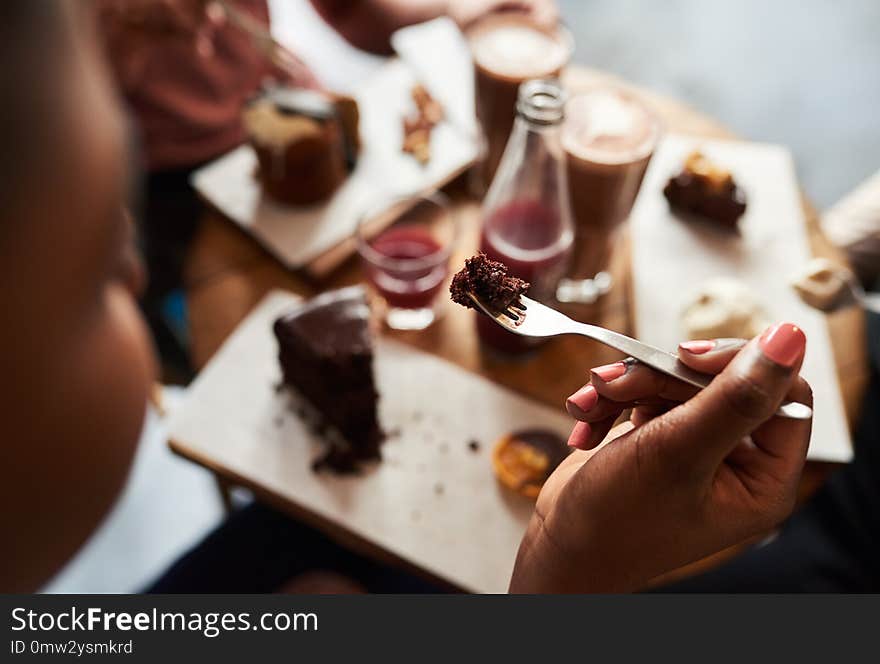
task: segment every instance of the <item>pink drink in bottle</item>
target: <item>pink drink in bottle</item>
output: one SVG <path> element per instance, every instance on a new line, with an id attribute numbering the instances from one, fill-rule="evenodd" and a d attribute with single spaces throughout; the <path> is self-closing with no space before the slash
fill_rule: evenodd
<path id="1" fill-rule="evenodd" d="M 554 80 L 533 80 L 525 83 L 520 87 L 515 124 L 495 178 L 484 201 L 481 249 L 489 258 L 503 262 L 513 275 L 528 281 L 531 285 L 528 296 L 539 301 L 552 302 L 559 279 L 565 274 L 574 236 L 569 201 L 565 167 L 560 157 L 559 134 L 563 117 L 564 97 L 560 84 Z M 485 317 L 480 315 L 477 319 L 479 337 L 483 342 L 494 349 L 510 354 L 518 354 L 535 347 L 540 340 L 529 339 L 507 332 Z"/>

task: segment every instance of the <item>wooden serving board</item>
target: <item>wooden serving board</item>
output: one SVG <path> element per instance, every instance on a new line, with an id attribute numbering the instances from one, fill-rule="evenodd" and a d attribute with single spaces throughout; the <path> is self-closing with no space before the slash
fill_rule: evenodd
<path id="1" fill-rule="evenodd" d="M 703 139 L 671 134 L 662 141 L 651 162 L 630 219 L 631 229 L 635 322 L 638 339 L 672 351 L 684 337 L 680 314 L 700 285 L 714 277 L 732 277 L 747 284 L 770 321 L 786 320 L 800 325 L 809 341 L 802 371 L 814 390 L 814 419 L 809 459 L 846 463 L 853 455 L 825 316 L 802 303 L 790 285 L 790 279 L 811 257 L 807 229 L 790 151 L 777 145 Z M 747 210 L 739 222 L 740 234 L 730 233 L 706 223 L 684 221 L 672 213 L 661 191 L 670 177 L 679 171 L 688 152 L 698 148 L 719 165 L 730 170 L 747 195 Z"/>
<path id="2" fill-rule="evenodd" d="M 412 156 L 402 152 L 402 118 L 414 108 L 409 92 L 417 80 L 407 64 L 399 60 L 390 60 L 355 93 L 360 111 L 360 131 L 362 150 L 355 170 L 329 200 L 320 204 L 298 207 L 282 205 L 265 196 L 255 176 L 256 157 L 250 145 L 241 146 L 195 172 L 192 177 L 192 185 L 204 200 L 255 238 L 288 269 L 304 271 L 314 278 L 323 278 L 354 252 L 356 247 L 352 239 L 357 223 L 367 210 L 381 214 L 383 204 L 443 186 L 473 163 L 478 151 L 477 142 L 444 120 L 433 129 L 431 142 L 432 158 L 423 167 Z"/>
<path id="3" fill-rule="evenodd" d="M 377 339 L 375 365 L 383 427 L 392 434 L 383 447 L 384 460 L 357 477 L 313 473 L 310 466 L 319 449 L 319 441 L 292 410 L 296 399 L 287 390 L 275 391 L 280 375 L 271 325 L 276 317 L 299 301 L 290 293 L 275 291 L 269 294 L 234 332 L 189 389 L 186 402 L 174 416 L 169 427 L 172 450 L 231 477 L 330 532 L 349 536 L 376 552 L 389 554 L 465 590 L 505 593 L 518 545 L 533 509 L 533 502 L 505 489 L 494 480 L 490 457 L 494 442 L 510 430 L 539 426 L 567 435 L 572 423 L 562 408 L 551 410 L 445 361 L 389 339 Z M 473 452 L 468 444 L 477 440 L 480 448 Z"/>

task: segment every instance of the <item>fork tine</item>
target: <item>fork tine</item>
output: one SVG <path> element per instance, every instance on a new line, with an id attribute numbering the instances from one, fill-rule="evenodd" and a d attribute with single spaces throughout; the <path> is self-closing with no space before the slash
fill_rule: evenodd
<path id="1" fill-rule="evenodd" d="M 508 307 L 505 313 L 510 317 L 511 317 L 517 327 L 522 324 L 527 313 L 527 307 L 519 298 L 508 305 Z"/>
<path id="2" fill-rule="evenodd" d="M 494 320 L 503 327 L 510 330 L 513 330 L 523 321 L 519 320 L 519 316 L 507 310 L 503 311 L 494 311 L 485 306 L 483 302 L 473 293 L 467 293 L 470 298 L 482 312 Z"/>

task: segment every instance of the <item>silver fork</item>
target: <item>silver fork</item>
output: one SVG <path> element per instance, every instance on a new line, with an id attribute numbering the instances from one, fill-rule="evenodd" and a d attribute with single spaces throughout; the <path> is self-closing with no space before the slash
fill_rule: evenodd
<path id="1" fill-rule="evenodd" d="M 556 310 L 524 296 L 503 311 L 496 311 L 482 302 L 475 294 L 469 293 L 470 297 L 480 310 L 508 331 L 527 337 L 550 337 L 565 334 L 575 334 L 584 336 L 616 349 L 651 367 L 698 388 L 706 388 L 714 376 L 698 372 L 681 363 L 676 355 L 643 343 L 627 336 L 601 327 L 575 321 Z M 787 402 L 782 404 L 776 412 L 778 416 L 794 419 L 808 419 L 812 417 L 812 408 L 797 402 Z"/>

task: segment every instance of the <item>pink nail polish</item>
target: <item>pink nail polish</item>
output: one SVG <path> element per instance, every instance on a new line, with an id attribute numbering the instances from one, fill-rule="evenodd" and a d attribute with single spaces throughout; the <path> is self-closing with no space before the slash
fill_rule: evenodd
<path id="1" fill-rule="evenodd" d="M 714 349 L 716 345 L 716 341 L 712 340 L 693 340 L 691 341 L 686 341 L 679 344 L 680 349 L 693 354 L 698 355 L 706 353 Z"/>
<path id="2" fill-rule="evenodd" d="M 588 449 L 586 446 L 590 438 L 592 431 L 591 426 L 585 422 L 578 422 L 575 426 L 567 442 L 568 446 L 578 449 Z"/>
<path id="3" fill-rule="evenodd" d="M 576 419 L 580 420 L 587 416 L 587 413 L 597 404 L 599 396 L 594 386 L 590 385 L 586 385 L 569 397 L 566 401 L 566 408 L 570 415 Z"/>
<path id="4" fill-rule="evenodd" d="M 616 362 L 616 363 L 605 365 L 591 369 L 591 372 L 597 376 L 606 383 L 616 379 L 624 375 L 627 370 L 626 365 L 622 362 Z"/>
<path id="5" fill-rule="evenodd" d="M 774 362 L 785 367 L 791 367 L 796 363 L 803 353 L 806 345 L 806 338 L 802 330 L 797 326 L 790 323 L 777 323 L 765 331 L 759 339 L 759 345 L 765 356 Z"/>

